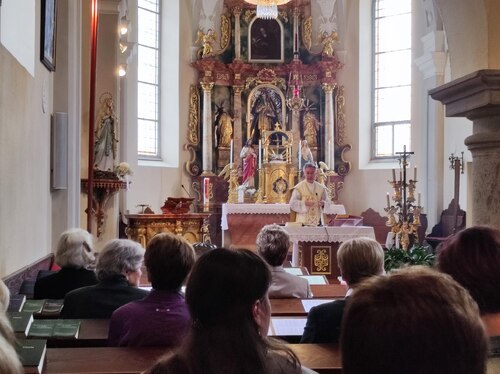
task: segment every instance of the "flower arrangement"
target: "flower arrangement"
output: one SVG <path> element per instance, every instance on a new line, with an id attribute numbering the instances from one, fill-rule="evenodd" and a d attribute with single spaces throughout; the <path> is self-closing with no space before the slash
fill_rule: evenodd
<path id="1" fill-rule="evenodd" d="M 125 177 L 127 175 L 132 175 L 133 173 L 131 168 L 129 164 L 125 162 L 121 162 L 116 166 L 114 172 L 115 170 L 116 175 L 121 178 Z"/>

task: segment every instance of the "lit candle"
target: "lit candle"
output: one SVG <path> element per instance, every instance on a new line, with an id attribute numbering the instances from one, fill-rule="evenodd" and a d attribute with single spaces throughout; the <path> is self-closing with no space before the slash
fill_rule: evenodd
<path id="1" fill-rule="evenodd" d="M 390 196 L 388 192 L 387 192 L 386 196 L 387 200 L 387 208 L 390 208 Z"/>
<path id="2" fill-rule="evenodd" d="M 331 158 L 331 140 L 328 140 L 327 154 L 325 162 L 326 161 L 329 165 L 330 169 L 332 169 Z"/>
<path id="3" fill-rule="evenodd" d="M 302 161 L 302 149 L 301 151 L 302 145 L 302 141 L 299 141 L 298 159 L 298 163 L 299 175 L 300 176 L 301 167 Z"/>
<path id="4" fill-rule="evenodd" d="M 396 180 L 396 175 L 394 167 L 392 170 L 392 181 L 395 182 Z"/>
<path id="5" fill-rule="evenodd" d="M 262 167 L 262 146 L 261 139 L 259 139 L 259 147 L 258 151 L 259 167 L 259 171 Z"/>
<path id="6" fill-rule="evenodd" d="M 203 191 L 204 201 L 203 199 L 204 205 L 208 205 L 209 203 L 209 178 L 204 178 L 203 181 Z"/>
<path id="7" fill-rule="evenodd" d="M 418 193 L 418 205 L 420 208 L 421 204 L 421 193 Z"/>
<path id="8" fill-rule="evenodd" d="M 414 181 L 417 181 L 417 168 L 415 165 L 414 170 Z"/>
<path id="9" fill-rule="evenodd" d="M 233 160 L 233 139 L 231 139 L 230 148 L 230 168 L 232 168 Z"/>

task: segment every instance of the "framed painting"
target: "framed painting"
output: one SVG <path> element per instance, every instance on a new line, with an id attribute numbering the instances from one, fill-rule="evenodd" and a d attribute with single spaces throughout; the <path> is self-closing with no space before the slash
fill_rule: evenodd
<path id="1" fill-rule="evenodd" d="M 40 48 L 41 54 L 40 58 L 42 63 L 46 66 L 49 71 L 55 71 L 56 51 L 56 28 L 57 24 L 56 20 L 57 10 L 57 0 L 42 0 L 41 5 L 41 37 Z"/>
<path id="2" fill-rule="evenodd" d="M 278 20 L 272 19 L 267 19 L 255 18 L 249 26 L 249 38 L 248 42 L 249 48 L 249 62 L 275 63 L 280 63 L 284 61 L 284 36 L 282 24 Z"/>

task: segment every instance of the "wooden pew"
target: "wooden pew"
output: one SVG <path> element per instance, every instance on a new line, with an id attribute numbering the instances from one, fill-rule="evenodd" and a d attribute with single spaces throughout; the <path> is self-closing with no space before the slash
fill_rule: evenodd
<path id="1" fill-rule="evenodd" d="M 170 350 L 163 348 L 120 348 L 102 347 L 98 348 L 47 348 L 47 360 L 44 371 L 53 374 L 70 373 L 92 374 L 115 373 L 140 373 L 153 365 L 155 361 Z M 341 373 L 340 351 L 336 345 L 305 344 L 290 344 L 289 346 L 297 355 L 303 365 L 321 373 Z"/>

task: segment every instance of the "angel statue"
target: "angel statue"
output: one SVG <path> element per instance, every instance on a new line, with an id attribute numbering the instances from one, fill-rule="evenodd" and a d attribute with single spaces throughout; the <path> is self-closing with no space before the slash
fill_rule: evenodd
<path id="1" fill-rule="evenodd" d="M 116 145 L 118 141 L 116 134 L 117 118 L 114 112 L 114 105 L 112 95 L 108 92 L 104 92 L 99 99 L 101 106 L 97 117 L 95 133 L 94 154 L 94 168 L 103 171 L 113 171 L 115 166 L 114 163 L 117 153 Z"/>
<path id="2" fill-rule="evenodd" d="M 198 34 L 198 39 L 197 37 L 196 43 L 201 43 L 202 45 L 202 51 L 201 55 L 203 59 L 204 58 L 208 56 L 213 54 L 212 42 L 213 43 L 217 42 L 216 41 L 216 36 L 215 32 L 211 29 L 210 29 L 205 33 L 199 29 Z"/>
<path id="3" fill-rule="evenodd" d="M 320 40 L 321 38 L 321 42 L 323 45 L 323 50 L 322 52 L 323 56 L 329 57 L 333 57 L 334 55 L 334 50 L 333 46 L 336 41 L 338 40 L 338 36 L 337 32 L 333 31 L 331 33 L 327 33 L 325 30 L 321 35 Z"/>

